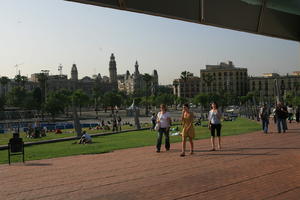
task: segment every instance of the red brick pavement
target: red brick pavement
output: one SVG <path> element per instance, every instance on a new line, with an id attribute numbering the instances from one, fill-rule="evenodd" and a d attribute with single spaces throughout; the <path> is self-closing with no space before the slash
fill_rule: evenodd
<path id="1" fill-rule="evenodd" d="M 285 200 L 300 199 L 300 124 L 292 123 L 285 134 L 272 133 L 267 135 L 257 132 L 235 136 L 223 137 L 223 151 L 209 152 L 210 145 L 209 140 L 200 140 L 195 142 L 195 154 L 184 157 L 179 157 L 181 143 L 173 144 L 170 152 L 155 153 L 155 147 L 147 147 L 121 150 L 105 154 L 75 156 L 27 162 L 25 166 L 21 164 L 5 165 L 0 165 L 0 200 L 22 199 L 31 200 L 38 199 L 47 200 L 54 199 L 103 200 L 167 199 L 181 199 L 188 200 L 211 199 L 266 199 Z"/>

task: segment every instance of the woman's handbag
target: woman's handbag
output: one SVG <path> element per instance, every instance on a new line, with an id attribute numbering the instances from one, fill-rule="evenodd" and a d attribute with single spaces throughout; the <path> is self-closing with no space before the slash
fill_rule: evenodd
<path id="1" fill-rule="evenodd" d="M 158 131 L 160 128 L 160 123 L 156 123 L 155 127 L 154 128 L 155 131 Z"/>

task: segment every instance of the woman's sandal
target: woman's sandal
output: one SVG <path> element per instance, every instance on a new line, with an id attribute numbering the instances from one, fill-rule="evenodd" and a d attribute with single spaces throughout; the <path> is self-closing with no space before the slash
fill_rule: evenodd
<path id="1" fill-rule="evenodd" d="M 180 156 L 180 157 L 184 157 L 185 155 L 185 153 L 181 153 Z"/>

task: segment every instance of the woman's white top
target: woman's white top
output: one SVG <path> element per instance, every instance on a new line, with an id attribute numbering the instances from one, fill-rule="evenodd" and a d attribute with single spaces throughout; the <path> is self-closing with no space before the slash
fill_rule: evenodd
<path id="1" fill-rule="evenodd" d="M 211 123 L 212 124 L 221 124 L 221 120 L 218 116 L 218 115 L 221 116 L 221 113 L 219 111 L 215 111 L 211 110 L 209 112 L 208 119 Z"/>
<path id="2" fill-rule="evenodd" d="M 157 118 L 160 123 L 160 128 L 169 128 L 170 126 L 170 120 L 169 118 L 171 117 L 169 112 L 165 112 L 164 114 L 161 112 L 159 112 L 157 116 Z"/>

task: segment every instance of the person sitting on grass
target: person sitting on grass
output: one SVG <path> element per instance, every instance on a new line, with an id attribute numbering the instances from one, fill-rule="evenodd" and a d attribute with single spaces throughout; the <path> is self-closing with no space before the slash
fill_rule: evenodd
<path id="1" fill-rule="evenodd" d="M 92 143 L 92 139 L 90 135 L 85 132 L 87 131 L 83 131 L 83 134 L 79 142 L 79 144 L 91 144 Z"/>
<path id="2" fill-rule="evenodd" d="M 55 134 L 62 134 L 62 133 L 61 129 L 58 128 L 55 130 Z"/>

